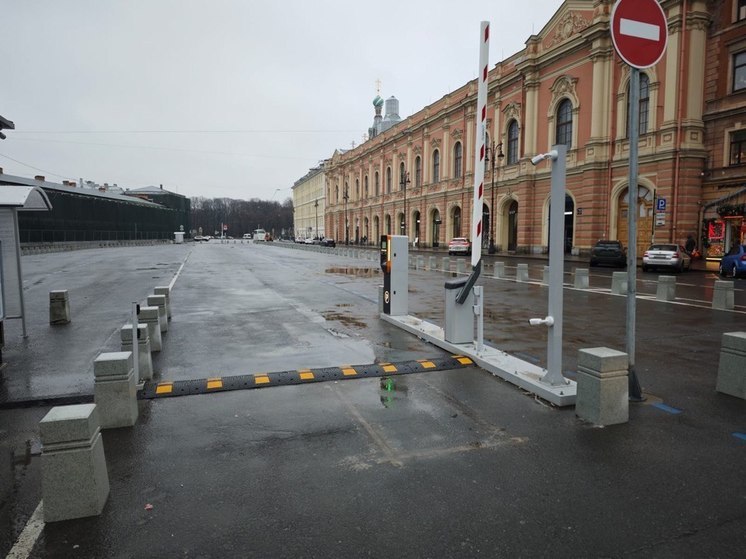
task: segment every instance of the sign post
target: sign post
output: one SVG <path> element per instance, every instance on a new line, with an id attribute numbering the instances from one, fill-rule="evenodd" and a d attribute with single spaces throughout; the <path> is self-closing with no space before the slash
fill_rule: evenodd
<path id="1" fill-rule="evenodd" d="M 638 165 L 640 81 L 639 70 L 655 65 L 664 54 L 667 43 L 668 32 L 666 16 L 657 0 L 617 0 L 613 7 L 611 17 L 611 29 L 612 39 L 616 52 L 630 67 L 628 131 L 629 147 L 628 210 L 627 301 L 626 333 L 629 377 L 629 399 L 633 401 L 644 401 L 635 368 L 636 285 L 637 245 L 638 184 Z"/>

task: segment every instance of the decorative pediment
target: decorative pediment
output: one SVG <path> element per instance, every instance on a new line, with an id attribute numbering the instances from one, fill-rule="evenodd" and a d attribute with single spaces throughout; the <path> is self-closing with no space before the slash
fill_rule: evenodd
<path id="1" fill-rule="evenodd" d="M 554 30 L 544 44 L 545 48 L 549 48 L 565 41 L 573 35 L 578 33 L 590 25 L 590 21 L 586 19 L 580 14 L 576 12 L 569 12 L 560 19 Z"/>
<path id="2" fill-rule="evenodd" d="M 460 140 L 463 134 L 463 130 L 462 129 L 454 128 L 450 133 L 451 137 L 455 140 Z"/>
<path id="3" fill-rule="evenodd" d="M 516 102 L 512 102 L 507 105 L 505 109 L 504 108 L 505 121 L 508 122 L 513 119 L 520 120 L 520 114 L 521 104 Z"/>
<path id="4" fill-rule="evenodd" d="M 420 145 L 416 145 L 413 147 L 413 151 L 415 155 L 420 155 L 422 152 L 422 148 Z"/>
<path id="5" fill-rule="evenodd" d="M 552 102 L 550 106 L 551 113 L 554 112 L 556 103 L 563 98 L 568 98 L 571 100 L 574 110 L 577 110 L 579 106 L 579 100 L 576 92 L 577 78 L 567 75 L 563 75 L 558 78 L 550 88 L 552 95 Z"/>
<path id="6" fill-rule="evenodd" d="M 406 153 L 402 152 L 401 151 L 398 155 L 399 160 L 402 161 L 406 159 Z"/>
<path id="7" fill-rule="evenodd" d="M 441 140 L 436 138 L 431 141 L 431 147 L 434 149 L 440 148 Z"/>

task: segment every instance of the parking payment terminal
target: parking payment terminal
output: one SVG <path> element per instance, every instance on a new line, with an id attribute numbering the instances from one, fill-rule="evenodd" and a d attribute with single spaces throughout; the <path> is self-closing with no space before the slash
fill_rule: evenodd
<path id="1" fill-rule="evenodd" d="M 408 315 L 408 240 L 406 236 L 400 235 L 381 235 L 380 258 L 384 279 L 383 294 L 383 313 L 395 316 Z"/>

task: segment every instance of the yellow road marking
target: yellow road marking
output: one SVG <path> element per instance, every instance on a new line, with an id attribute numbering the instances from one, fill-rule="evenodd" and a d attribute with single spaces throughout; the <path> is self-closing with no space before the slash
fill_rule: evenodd
<path id="1" fill-rule="evenodd" d="M 223 387 L 223 383 L 221 378 L 208 378 L 207 381 L 207 388 L 208 390 L 221 388 Z"/>
<path id="2" fill-rule="evenodd" d="M 464 356 L 454 355 L 456 356 L 452 356 L 460 363 L 466 365 L 473 364 L 473 361 L 469 358 Z"/>
<path id="3" fill-rule="evenodd" d="M 269 377 L 265 374 L 256 374 L 254 380 L 255 380 L 255 384 L 259 385 L 260 384 L 266 384 L 270 383 L 270 381 Z"/>
<path id="4" fill-rule="evenodd" d="M 299 371 L 301 380 L 313 380 L 315 377 L 313 373 L 309 370 L 301 370 L 302 371 Z"/>
<path id="5" fill-rule="evenodd" d="M 393 365 L 389 363 L 381 363 L 380 366 L 382 367 L 383 371 L 389 373 L 393 373 L 397 372 L 397 368 Z"/>
<path id="6" fill-rule="evenodd" d="M 433 362 L 425 360 L 418 360 L 418 361 L 422 366 L 422 367 L 426 369 L 435 368 L 436 366 Z"/>
<path id="7" fill-rule="evenodd" d="M 156 394 L 168 394 L 172 392 L 173 390 L 173 382 L 167 382 L 163 383 L 159 383 L 156 388 Z"/>
<path id="8" fill-rule="evenodd" d="M 357 371 L 353 368 L 349 367 L 342 367 L 341 369 L 344 376 L 353 376 L 357 375 Z"/>

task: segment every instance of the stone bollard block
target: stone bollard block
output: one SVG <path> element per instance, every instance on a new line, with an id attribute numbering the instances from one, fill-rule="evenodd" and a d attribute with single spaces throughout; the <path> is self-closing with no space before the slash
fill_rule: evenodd
<path id="1" fill-rule="evenodd" d="M 41 464 L 44 522 L 54 522 L 98 515 L 102 512 L 109 494 L 109 482 L 96 404 L 77 405 L 53 407 L 39 423 L 42 446 Z"/>
<path id="2" fill-rule="evenodd" d="M 578 357 L 577 382 L 577 392 L 575 410 L 577 416 L 596 425 L 609 425 L 625 423 L 629 420 L 628 383 L 628 357 L 626 353 L 603 347 L 579 349 Z"/>
<path id="3" fill-rule="evenodd" d="M 576 268 L 574 276 L 574 287 L 577 289 L 589 289 L 589 270 L 587 269 Z"/>
<path id="4" fill-rule="evenodd" d="M 135 379 L 138 383 L 144 380 L 151 380 L 153 376 L 153 370 L 150 343 L 147 324 L 139 323 L 138 326 L 139 335 L 138 352 L 138 374 L 139 378 Z M 121 347 L 121 352 L 129 352 L 133 350 L 132 335 L 132 324 L 126 324 L 120 329 Z"/>
<path id="5" fill-rule="evenodd" d="M 433 256 L 429 256 L 428 268 L 431 272 L 432 271 L 437 269 L 437 257 Z"/>
<path id="6" fill-rule="evenodd" d="M 148 336 L 150 343 L 151 352 L 160 352 L 162 349 L 162 339 L 160 327 L 160 315 L 158 307 L 140 306 L 139 323 L 147 325 L 148 329 Z"/>
<path id="7" fill-rule="evenodd" d="M 529 280 L 528 268 L 528 264 L 522 263 L 517 264 L 516 277 L 516 281 L 521 282 L 528 282 Z"/>
<path id="8" fill-rule="evenodd" d="M 419 270 L 424 270 L 425 266 L 425 260 L 424 256 L 418 254 L 416 264 L 416 269 Z"/>
<path id="9" fill-rule="evenodd" d="M 164 295 L 166 299 L 166 309 L 167 319 L 170 320 L 172 316 L 171 307 L 170 296 L 171 290 L 169 286 L 156 286 L 154 289 L 154 295 Z"/>
<path id="10" fill-rule="evenodd" d="M 136 381 L 134 377 L 133 356 L 131 352 L 121 352 L 101 353 L 94 361 L 94 402 L 98 406 L 101 428 L 105 429 L 109 428 L 126 427 L 134 425 L 138 417 L 137 392 Z"/>
<path id="11" fill-rule="evenodd" d="M 462 258 L 460 258 L 456 260 L 456 269 L 457 273 L 465 273 L 466 271 L 466 260 Z"/>
<path id="12" fill-rule="evenodd" d="M 50 325 L 54 325 L 67 324 L 71 322 L 71 317 L 68 292 L 67 290 L 56 290 L 49 292 L 50 305 L 49 312 L 49 317 Z"/>
<path id="13" fill-rule="evenodd" d="M 611 293 L 619 295 L 627 295 L 627 272 L 618 271 L 620 272 L 613 272 L 612 276 L 612 280 Z"/>
<path id="14" fill-rule="evenodd" d="M 674 301 L 676 297 L 676 277 L 671 276 L 662 275 L 658 277 L 658 281 L 656 295 L 656 299 L 662 301 Z"/>
<path id="15" fill-rule="evenodd" d="M 719 392 L 737 397 L 742 399 L 746 399 L 746 332 L 732 332 L 723 334 L 721 344 L 716 389 Z"/>
<path id="16" fill-rule="evenodd" d="M 734 283 L 731 281 L 716 280 L 714 283 L 714 287 L 712 305 L 712 309 L 729 310 L 734 310 Z"/>
<path id="17" fill-rule="evenodd" d="M 448 257 L 443 257 L 442 260 L 442 265 L 444 272 L 449 273 L 450 273 L 450 258 Z"/>
<path id="18" fill-rule="evenodd" d="M 147 297 L 147 306 L 153 306 L 158 308 L 159 316 L 159 322 L 161 333 L 168 331 L 168 322 L 167 318 L 166 309 L 165 296 L 161 295 L 151 295 Z"/>
<path id="19" fill-rule="evenodd" d="M 549 266 L 545 265 L 543 268 L 542 282 L 545 286 L 549 284 Z"/>
<path id="20" fill-rule="evenodd" d="M 494 262 L 493 277 L 496 278 L 505 278 L 505 263 L 501 261 L 499 262 Z"/>

